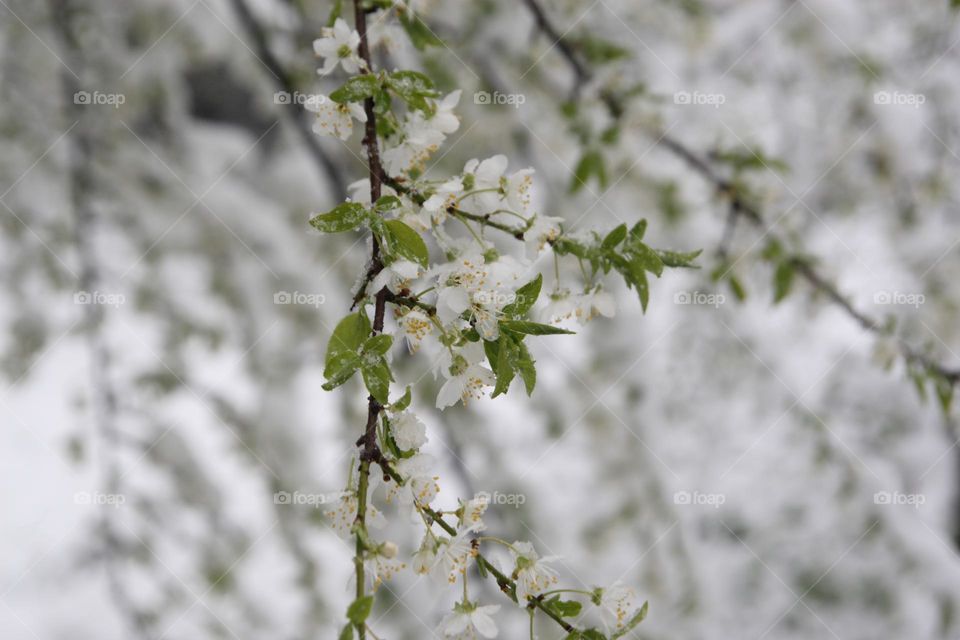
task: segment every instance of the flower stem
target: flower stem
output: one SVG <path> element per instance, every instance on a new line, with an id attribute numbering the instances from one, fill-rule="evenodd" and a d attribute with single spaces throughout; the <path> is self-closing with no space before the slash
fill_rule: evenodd
<path id="1" fill-rule="evenodd" d="M 371 394 L 368 399 L 368 415 L 364 434 L 358 443 L 361 447 L 358 486 L 358 506 L 355 526 L 356 534 L 356 544 L 354 561 L 356 574 L 356 595 L 358 599 L 365 595 L 364 555 L 365 551 L 367 499 L 371 461 L 383 458 L 377 445 L 376 430 L 381 406 Z M 370 185 L 371 202 L 376 202 L 381 196 L 383 170 L 381 166 L 377 135 L 376 116 L 372 97 L 364 100 L 364 108 L 367 119 L 364 137 L 362 143 L 366 151 Z M 354 0 L 355 27 L 360 37 L 358 52 L 365 64 L 364 73 L 373 73 L 373 67 L 367 35 L 366 10 L 361 0 Z M 375 307 L 372 334 L 379 334 L 383 329 L 388 290 L 386 286 L 375 294 Z M 371 261 L 361 292 L 367 285 L 383 268 L 383 264 L 378 240 L 375 235 L 372 240 Z M 359 640 L 366 640 L 366 623 L 360 622 L 354 625 Z"/>

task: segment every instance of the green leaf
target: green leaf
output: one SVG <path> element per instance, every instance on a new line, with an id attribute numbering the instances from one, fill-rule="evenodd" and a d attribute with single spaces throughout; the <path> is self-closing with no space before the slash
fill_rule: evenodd
<path id="1" fill-rule="evenodd" d="M 412 43 L 418 50 L 422 50 L 428 46 L 441 46 L 443 43 L 418 16 L 408 10 L 399 14 L 400 22 L 410 38 Z"/>
<path id="2" fill-rule="evenodd" d="M 521 320 L 503 320 L 499 323 L 501 328 L 518 334 L 541 335 L 574 334 L 574 332 L 550 325 Z"/>
<path id="3" fill-rule="evenodd" d="M 374 599 L 374 595 L 367 595 L 353 601 L 349 606 L 347 612 L 348 619 L 355 625 L 362 625 L 369 616 L 372 610 Z"/>
<path id="4" fill-rule="evenodd" d="M 367 210 L 362 204 L 354 202 L 344 202 L 329 212 L 315 216 L 309 221 L 312 226 L 324 233 L 338 233 L 353 230 L 361 226 L 369 216 Z"/>
<path id="5" fill-rule="evenodd" d="M 354 640 L 354 626 L 351 624 L 347 624 L 343 629 L 338 637 L 338 640 Z"/>
<path id="6" fill-rule="evenodd" d="M 334 330 L 328 343 L 325 364 L 324 374 L 328 379 L 332 377 L 352 360 L 358 357 L 359 349 L 369 335 L 371 330 L 370 322 L 365 313 L 361 311 L 347 316 L 340 321 Z"/>
<path id="7" fill-rule="evenodd" d="M 627 236 L 627 228 L 626 224 L 621 224 L 612 230 L 603 240 L 600 247 L 605 250 L 611 250 L 621 243 Z"/>
<path id="8" fill-rule="evenodd" d="M 788 295 L 791 289 L 795 274 L 794 263 L 788 259 L 782 261 L 778 264 L 774 274 L 774 304 L 778 303 Z"/>
<path id="9" fill-rule="evenodd" d="M 391 89 L 410 107 L 428 114 L 433 113 L 433 106 L 426 99 L 440 96 L 432 80 L 427 76 L 419 72 L 408 70 L 392 72 L 387 77 L 387 86 Z"/>
<path id="10" fill-rule="evenodd" d="M 399 412 L 405 410 L 411 404 L 412 398 L 412 393 L 411 386 L 407 386 L 402 397 L 390 404 L 390 408 L 394 411 Z"/>
<path id="11" fill-rule="evenodd" d="M 379 88 L 380 81 L 378 77 L 372 74 L 361 74 L 363 75 L 354 76 L 349 79 L 340 87 L 331 93 L 329 97 L 334 101 L 343 104 L 351 102 L 358 102 L 375 95 Z"/>
<path id="12" fill-rule="evenodd" d="M 954 393 L 954 386 L 952 382 L 942 376 L 937 376 L 934 383 L 937 396 L 944 415 L 949 415 L 952 404 Z"/>
<path id="13" fill-rule="evenodd" d="M 392 345 L 393 337 L 387 334 L 379 334 L 366 340 L 363 346 L 363 353 L 373 353 L 381 356 L 386 354 Z"/>
<path id="14" fill-rule="evenodd" d="M 601 64 L 614 61 L 621 58 L 628 57 L 630 53 L 629 49 L 624 48 L 609 41 L 594 37 L 583 37 L 574 44 L 581 52 L 587 61 L 596 64 Z"/>
<path id="15" fill-rule="evenodd" d="M 576 167 L 574 173 L 569 189 L 570 193 L 575 193 L 585 186 L 592 177 L 596 177 L 601 188 L 605 188 L 607 181 L 604 160 L 599 151 L 592 150 L 586 152 L 581 158 Z"/>
<path id="16" fill-rule="evenodd" d="M 647 245 L 640 242 L 629 244 L 628 252 L 637 263 L 643 269 L 652 273 L 659 277 L 663 272 L 664 264 L 659 255 Z"/>
<path id="17" fill-rule="evenodd" d="M 483 345 L 485 353 L 491 366 L 492 371 L 496 372 L 498 367 L 499 339 L 495 341 L 490 341 L 484 340 Z"/>
<path id="18" fill-rule="evenodd" d="M 377 200 L 373 208 L 376 213 L 381 213 L 393 210 L 402 207 L 402 202 L 397 196 L 391 195 L 384 195 Z"/>
<path id="19" fill-rule="evenodd" d="M 381 358 L 372 364 L 365 364 L 362 369 L 362 375 L 365 385 L 369 392 L 380 404 L 384 405 L 389 402 L 389 387 L 390 383 L 393 379 L 389 366 L 385 359 Z"/>
<path id="20" fill-rule="evenodd" d="M 349 380 L 356 371 L 362 364 L 362 358 L 353 354 L 349 354 L 349 356 L 338 362 L 336 369 L 332 371 L 327 380 L 322 386 L 323 390 L 330 391 L 340 386 Z"/>
<path id="21" fill-rule="evenodd" d="M 398 220 L 387 220 L 383 222 L 381 239 L 382 247 L 387 255 L 394 259 L 400 258 L 412 261 L 426 267 L 429 261 L 429 255 L 427 247 L 420 234 L 404 223 Z"/>
<path id="22" fill-rule="evenodd" d="M 668 267 L 693 268 L 700 268 L 691 263 L 702 253 L 702 249 L 692 252 L 679 252 L 664 250 L 655 250 L 658 256 L 664 265 Z"/>
<path id="23" fill-rule="evenodd" d="M 747 296 L 746 290 L 737 276 L 731 273 L 728 277 L 728 283 L 734 296 L 736 297 L 738 301 L 743 302 Z"/>
<path id="24" fill-rule="evenodd" d="M 343 0 L 334 0 L 333 5 L 326 24 L 327 27 L 333 27 L 335 23 L 337 18 L 341 17 L 343 6 Z"/>
<path id="25" fill-rule="evenodd" d="M 517 353 L 517 346 L 509 335 L 501 334 L 498 340 L 497 368 L 495 369 L 496 383 L 491 397 L 495 397 L 508 391 L 510 384 L 515 376 L 515 365 Z"/>
<path id="26" fill-rule="evenodd" d="M 535 279 L 517 289 L 515 301 L 505 306 L 503 310 L 504 315 L 512 317 L 522 317 L 530 310 L 537 300 L 540 294 L 542 286 L 542 275 L 538 274 Z"/>
<path id="27" fill-rule="evenodd" d="M 632 630 L 644 620 L 648 612 L 648 602 L 644 602 L 642 606 L 626 624 L 611 636 L 611 640 L 615 640 L 624 636 L 631 632 Z"/>
<path id="28" fill-rule="evenodd" d="M 630 236 L 632 240 L 638 241 L 638 242 L 642 240 L 644 235 L 647 228 L 647 219 L 641 219 L 631 228 L 630 232 Z"/>
<path id="29" fill-rule="evenodd" d="M 565 601 L 561 600 L 559 596 L 555 596 L 544 603 L 551 608 L 555 612 L 562 617 L 574 617 L 580 614 L 582 607 L 580 602 L 572 600 Z"/>
<path id="30" fill-rule="evenodd" d="M 525 344 L 522 341 L 517 344 L 519 351 L 516 366 L 524 383 L 528 396 L 532 394 L 536 383 L 536 375 L 535 362 L 532 358 Z"/>

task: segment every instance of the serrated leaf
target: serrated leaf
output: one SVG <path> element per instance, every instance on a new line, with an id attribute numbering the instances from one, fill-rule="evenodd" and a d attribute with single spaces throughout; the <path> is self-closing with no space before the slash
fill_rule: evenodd
<path id="1" fill-rule="evenodd" d="M 354 76 L 349 79 L 340 87 L 330 94 L 330 99 L 338 103 L 344 104 L 352 102 L 358 102 L 375 95 L 379 88 L 380 82 L 379 78 L 372 74 L 361 74 L 363 75 Z"/>
<path id="2" fill-rule="evenodd" d="M 399 14 L 400 22 L 410 38 L 412 43 L 418 50 L 422 50 L 428 46 L 440 46 L 444 43 L 429 28 L 420 18 L 408 10 Z"/>
<path id="3" fill-rule="evenodd" d="M 788 295 L 791 289 L 795 273 L 794 264 L 789 260 L 783 260 L 778 264 L 774 274 L 774 304 L 778 303 Z"/>
<path id="4" fill-rule="evenodd" d="M 337 206 L 329 212 L 315 216 L 309 221 L 312 226 L 324 233 L 338 233 L 353 230 L 361 226 L 368 217 L 367 210 L 362 204 L 354 202 L 346 202 Z"/>
<path id="5" fill-rule="evenodd" d="M 374 595 L 367 595 L 353 601 L 349 606 L 347 612 L 348 619 L 355 625 L 362 625 L 369 616 L 372 610 L 374 599 Z"/>
<path id="6" fill-rule="evenodd" d="M 380 404 L 384 405 L 389 402 L 389 385 L 393 378 L 388 364 L 385 359 L 380 358 L 375 363 L 364 365 L 361 371 L 364 383 L 369 392 Z"/>
<path id="7" fill-rule="evenodd" d="M 503 320 L 499 323 L 501 328 L 519 334 L 540 335 L 574 334 L 574 332 L 550 325 L 522 320 Z"/>
<path id="8" fill-rule="evenodd" d="M 358 357 L 359 349 L 369 335 L 371 330 L 370 322 L 365 313 L 361 311 L 347 316 L 340 321 L 334 330 L 328 343 L 325 364 L 324 375 L 329 379 L 342 369 L 347 362 Z"/>
<path id="9" fill-rule="evenodd" d="M 399 258 L 409 260 L 417 263 L 424 267 L 428 266 L 429 256 L 427 246 L 418 232 L 399 220 L 387 220 L 383 222 L 381 240 L 382 247 L 391 260 Z"/>
<path id="10" fill-rule="evenodd" d="M 534 279 L 517 289 L 515 301 L 505 306 L 503 310 L 504 315 L 514 317 L 521 317 L 529 311 L 538 299 L 542 288 L 542 275 L 538 274 Z"/>

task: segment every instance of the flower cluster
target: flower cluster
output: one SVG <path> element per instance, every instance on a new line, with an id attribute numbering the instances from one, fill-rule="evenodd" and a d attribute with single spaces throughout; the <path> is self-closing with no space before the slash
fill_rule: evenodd
<path id="1" fill-rule="evenodd" d="M 347 637 L 363 637 L 376 588 L 407 567 L 396 543 L 372 537 L 385 518 L 373 503 L 394 500 L 412 511 L 424 527 L 419 547 L 411 554 L 410 568 L 445 585 L 460 584 L 463 597 L 439 624 L 438 633 L 447 638 L 497 637 L 496 605 L 483 605 L 469 598 L 468 571 L 474 565 L 482 576 L 493 575 L 502 590 L 521 607 L 547 615 L 573 637 L 606 638 L 598 629 L 578 629 L 582 595 L 589 598 L 611 638 L 620 637 L 641 621 L 646 608 L 634 611 L 634 593 L 619 583 L 590 592 L 560 588 L 554 556 L 541 557 L 529 541 L 509 542 L 486 534 L 487 493 L 458 503 L 454 509 L 438 508 L 441 487 L 434 458 L 423 450 L 428 443 L 427 427 L 412 409 L 413 388 L 394 398 L 391 350 L 399 337 L 411 353 L 426 353 L 441 384 L 433 403 L 438 409 L 506 393 L 518 378 L 529 395 L 536 385 L 536 368 L 526 338 L 572 333 L 554 323 L 614 315 L 614 298 L 604 287 L 601 277 L 614 269 L 647 305 L 647 273 L 659 276 L 664 266 L 688 266 L 696 255 L 657 251 L 644 244 L 645 221 L 606 232 L 570 233 L 562 219 L 537 212 L 532 167 L 509 171 L 505 155 L 469 160 L 458 174 L 435 178 L 427 168 L 428 160 L 461 123 L 454 111 L 462 94 L 458 89 L 442 96 L 428 76 L 412 70 L 375 72 L 361 36 L 338 17 L 314 44 L 324 77 L 340 67 L 352 76 L 340 87 L 306 106 L 315 114 L 314 132 L 349 141 L 356 120 L 377 133 L 377 141 L 363 140 L 372 174 L 350 185 L 351 199 L 309 222 L 324 234 L 366 230 L 372 237 L 372 254 L 353 293 L 356 310 L 339 321 L 329 341 L 324 370 L 327 391 L 345 384 L 358 372 L 369 395 L 367 425 L 338 506 L 327 513 L 336 532 L 356 539 L 357 600 L 348 608 Z M 429 41 L 410 6 L 392 7 L 411 38 Z M 511 566 L 498 567 L 483 554 L 483 544 L 499 545 L 509 551 Z M 537 265 L 545 255 L 555 261 L 553 289 L 541 298 L 544 277 Z M 578 282 L 561 283 L 560 258 L 577 263 Z M 487 236 L 490 230 L 521 243 L 514 252 Z"/>

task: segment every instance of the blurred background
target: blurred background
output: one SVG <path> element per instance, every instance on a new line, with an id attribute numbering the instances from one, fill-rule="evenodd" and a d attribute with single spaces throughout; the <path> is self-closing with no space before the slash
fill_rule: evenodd
<path id="1" fill-rule="evenodd" d="M 445 91 L 462 88 L 460 129 L 434 158 L 432 175 L 458 173 L 468 159 L 505 153 L 512 168 L 536 168 L 535 211 L 564 218 L 573 229 L 607 229 L 647 217 L 651 246 L 703 250 L 698 270 L 671 270 L 652 284 L 649 310 L 642 315 L 635 293 L 617 288 L 617 317 L 596 319 L 565 341 L 531 340 L 541 377 L 532 399 L 515 394 L 437 413 L 428 362 L 396 352 L 400 381 L 417 383 L 416 411 L 428 423 L 429 450 L 442 466 L 441 506 L 481 489 L 504 497 L 487 518 L 494 536 L 532 541 L 543 554 L 560 554 L 563 583 L 588 588 L 622 579 L 650 603 L 650 615 L 631 638 L 955 638 L 960 636 L 960 452 L 950 376 L 930 375 L 930 362 L 948 373 L 959 366 L 960 121 L 960 28 L 949 0 L 538 0 L 408 1 L 442 43 L 416 50 L 394 20 L 376 21 L 372 35 L 380 68 L 424 68 Z M 363 236 L 314 234 L 306 220 L 335 205 L 365 172 L 357 137 L 347 143 L 313 136 L 302 99 L 339 83 L 318 78 L 311 46 L 335 3 L 321 0 L 0 0 L 0 372 L 0 638 L 299 639 L 336 637 L 348 601 L 351 549 L 331 532 L 319 506 L 274 499 L 278 492 L 323 495 L 341 490 L 366 407 L 358 383 L 332 395 L 320 391 L 323 349 L 368 255 Z M 371 620 L 383 638 L 428 639 L 451 602 L 410 572 L 382 588 Z M 526 613 L 506 605 L 499 619 L 502 638 L 525 637 Z M 390 533 L 407 555 L 420 543 L 401 510 Z M 484 600 L 501 601 L 489 582 Z M 571 194 L 574 173 L 587 183 Z"/>

